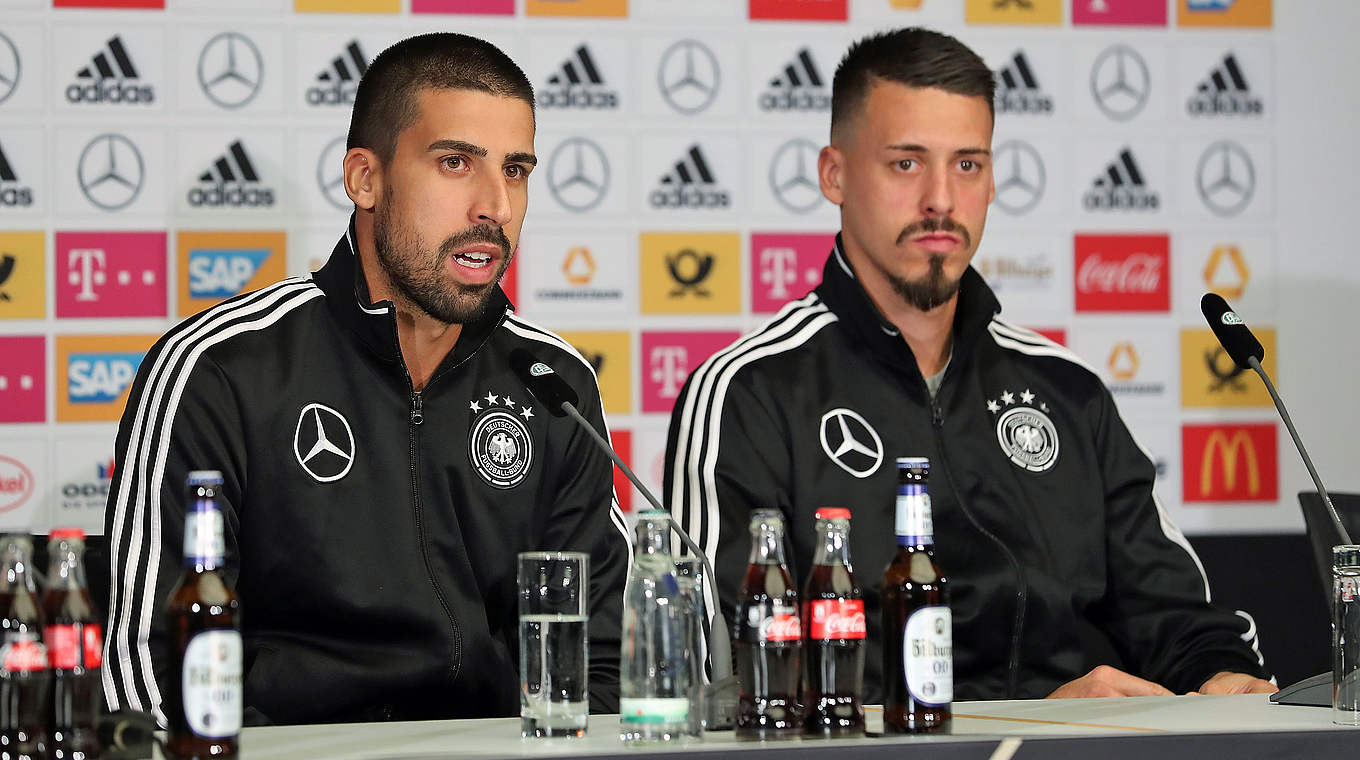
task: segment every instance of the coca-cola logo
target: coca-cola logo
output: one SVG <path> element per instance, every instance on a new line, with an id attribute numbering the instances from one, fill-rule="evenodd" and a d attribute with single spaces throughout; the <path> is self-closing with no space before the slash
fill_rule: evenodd
<path id="1" fill-rule="evenodd" d="M 777 614 L 766 618 L 760 624 L 760 639 L 766 641 L 797 641 L 801 639 L 802 631 L 801 620 L 797 614 Z"/>
<path id="2" fill-rule="evenodd" d="M 817 640 L 862 639 L 866 637 L 866 619 L 862 600 L 818 600 L 811 603 L 810 639 Z"/>
<path id="3" fill-rule="evenodd" d="M 1077 235 L 1074 242 L 1075 304 L 1076 311 L 1170 311 L 1169 240 L 1168 235 Z"/>
<path id="4" fill-rule="evenodd" d="M 18 460 L 5 456 L 0 456 L 0 512 L 5 512 L 18 508 L 27 502 L 34 492 L 34 478 L 28 467 Z"/>
<path id="5" fill-rule="evenodd" d="M 32 638 L 21 638 L 13 639 L 0 648 L 0 666 L 5 672 L 12 673 L 41 671 L 46 669 L 48 665 L 47 651 L 42 642 L 36 639 L 36 634 L 11 634 L 18 636 L 32 636 Z"/>

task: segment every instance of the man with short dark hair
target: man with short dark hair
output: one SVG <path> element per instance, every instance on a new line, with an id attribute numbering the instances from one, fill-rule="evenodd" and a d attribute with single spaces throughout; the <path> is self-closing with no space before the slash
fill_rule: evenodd
<path id="1" fill-rule="evenodd" d="M 995 189 L 992 176 L 993 75 L 980 58 L 956 39 L 927 30 L 907 29 L 871 36 L 852 46 L 834 76 L 831 144 L 820 152 L 819 177 L 823 195 L 840 207 L 842 228 L 816 291 L 786 306 L 771 322 L 714 355 L 690 375 L 672 413 L 664 493 L 677 520 L 714 556 L 724 604 L 733 605 L 749 545 L 746 527 L 751 509 L 777 507 L 788 520 L 793 572 L 807 573 L 815 547 L 813 512 L 826 505 L 852 509 L 851 550 L 867 611 L 866 703 L 881 700 L 883 676 L 882 638 L 878 593 L 881 574 L 894 552 L 895 456 L 927 456 L 931 463 L 930 489 L 937 556 L 951 582 L 955 699 L 1141 695 L 1202 692 L 1269 691 L 1250 618 L 1213 607 L 1199 561 L 1153 497 L 1154 464 L 1135 442 L 1099 377 L 1065 348 L 1001 319 L 995 296 L 971 266 Z"/>
<path id="2" fill-rule="evenodd" d="M 358 87 L 344 170 L 345 190 L 356 206 L 351 222 L 322 270 L 226 301 L 183 322 L 161 338 L 143 360 L 119 429 L 117 462 L 106 513 L 112 576 L 103 678 L 110 707 L 154 711 L 164 725 L 161 697 L 169 666 L 163 609 L 183 555 L 186 473 L 198 469 L 221 469 L 228 579 L 236 584 L 243 606 L 246 722 L 298 723 L 516 715 L 519 704 L 516 552 L 572 549 L 590 553 L 590 700 L 594 711 L 616 711 L 622 587 L 630 552 L 622 513 L 612 499 L 611 463 L 569 419 L 554 417 L 531 397 L 510 368 L 509 353 L 526 348 L 581 392 L 581 411 L 607 436 L 592 367 L 558 337 L 515 316 L 497 283 L 511 260 L 524 218 L 535 128 L 532 88 L 520 69 L 492 44 L 457 34 L 430 34 L 401 41 L 376 58 Z"/>

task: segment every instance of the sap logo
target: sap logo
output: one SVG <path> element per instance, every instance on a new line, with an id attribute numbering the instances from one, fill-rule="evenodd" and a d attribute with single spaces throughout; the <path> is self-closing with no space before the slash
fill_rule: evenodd
<path id="1" fill-rule="evenodd" d="M 192 298 L 227 298 L 240 294 L 262 264 L 272 252 L 268 249 L 192 249 L 189 255 L 189 291 Z"/>
<path id="2" fill-rule="evenodd" d="M 107 403 L 118 400 L 133 380 L 144 355 L 138 353 L 72 353 L 68 361 L 68 401 L 74 404 Z"/>
<path id="3" fill-rule="evenodd" d="M 1188 9 L 1194 11 L 1221 11 L 1229 9 L 1235 0 L 1188 0 Z"/>

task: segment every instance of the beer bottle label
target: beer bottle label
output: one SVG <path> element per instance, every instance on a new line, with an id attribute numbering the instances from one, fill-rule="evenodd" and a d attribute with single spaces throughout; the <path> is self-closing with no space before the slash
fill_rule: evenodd
<path id="1" fill-rule="evenodd" d="M 45 670 L 48 666 L 47 650 L 37 632 L 31 630 L 10 632 L 5 636 L 3 646 L 0 646 L 0 665 L 6 673 L 14 673 L 35 672 Z"/>
<path id="2" fill-rule="evenodd" d="M 186 516 L 184 540 L 184 557 L 190 562 L 198 561 L 218 565 L 223 562 L 225 555 L 225 545 L 222 513 L 214 508 L 202 511 L 190 511 Z"/>
<path id="3" fill-rule="evenodd" d="M 688 698 L 653 698 L 620 698 L 620 719 L 623 724 L 675 724 L 688 722 L 690 703 Z"/>
<path id="4" fill-rule="evenodd" d="M 181 676 L 184 714 L 191 731 L 198 736 L 216 739 L 233 737 L 239 734 L 242 724 L 243 703 L 242 688 L 242 642 L 239 632 L 228 630 L 212 630 L 199 633 L 191 639 L 185 651 Z"/>
<path id="5" fill-rule="evenodd" d="M 810 611 L 810 640 L 831 640 L 864 639 L 866 635 L 866 622 L 863 600 L 834 599 L 832 600 L 815 600 L 809 603 Z"/>
<path id="6" fill-rule="evenodd" d="M 749 641 L 802 641 L 802 625 L 796 604 L 790 604 L 780 598 L 761 604 L 753 604 L 748 608 L 745 623 L 749 630 L 743 638 Z"/>
<path id="7" fill-rule="evenodd" d="M 102 663 L 102 633 L 99 625 L 90 623 L 47 625 L 44 631 L 45 642 L 51 667 L 55 669 L 72 670 L 78 667 L 87 669 L 98 668 Z"/>
<path id="8" fill-rule="evenodd" d="M 907 690 L 914 700 L 925 705 L 937 706 L 951 704 L 953 694 L 952 669 L 952 616 L 947 606 L 924 606 L 912 612 L 907 620 L 903 635 L 903 658 Z"/>
<path id="9" fill-rule="evenodd" d="M 930 497 L 924 485 L 918 483 L 899 486 L 896 504 L 895 521 L 895 530 L 898 545 L 910 546 L 928 544 L 933 544 L 933 526 Z"/>

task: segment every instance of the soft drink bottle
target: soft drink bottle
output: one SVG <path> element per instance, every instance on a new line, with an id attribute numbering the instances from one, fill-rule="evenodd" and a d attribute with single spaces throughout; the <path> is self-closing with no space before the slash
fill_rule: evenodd
<path id="1" fill-rule="evenodd" d="M 2 557 L 4 574 L 0 579 L 0 657 L 0 757 L 4 760 L 37 760 L 46 757 L 46 723 L 50 676 L 46 649 L 43 642 L 43 616 L 31 570 L 32 542 L 27 536 L 11 535 L 5 538 Z"/>
<path id="2" fill-rule="evenodd" d="M 820 508 L 815 513 L 818 542 L 812 568 L 803 591 L 803 623 L 807 632 L 804 657 L 805 734 L 830 737 L 863 734 L 864 714 L 862 702 L 866 622 L 861 590 L 854 578 L 848 541 L 850 510 L 841 508 Z"/>
<path id="3" fill-rule="evenodd" d="M 736 651 L 740 692 L 735 734 L 740 741 L 795 738 L 801 731 L 798 691 L 802 633 L 797 592 L 785 562 L 784 527 L 780 512 L 773 510 L 758 510 L 752 513 L 750 525 L 752 544 L 747 572 L 741 585 L 738 600 Z"/>
<path id="4" fill-rule="evenodd" d="M 52 673 L 48 744 L 50 760 L 93 760 L 99 756 L 96 723 L 102 708 L 103 698 L 100 671 L 102 659 L 102 625 L 90 599 L 83 564 L 85 532 L 78 528 L 52 529 L 49 538 L 49 566 L 43 600 L 46 623 L 44 637 Z"/>

